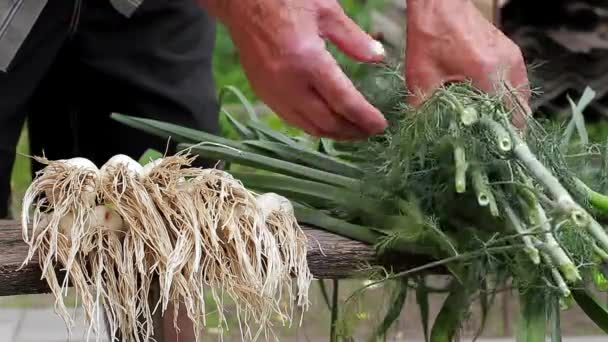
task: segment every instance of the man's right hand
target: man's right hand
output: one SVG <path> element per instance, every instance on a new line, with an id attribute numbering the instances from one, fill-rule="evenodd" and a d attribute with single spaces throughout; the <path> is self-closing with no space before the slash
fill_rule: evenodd
<path id="1" fill-rule="evenodd" d="M 311 135 L 341 139 L 361 139 L 383 131 L 387 124 L 382 114 L 365 100 L 341 69 L 325 45 L 325 39 L 336 45 L 343 53 L 358 61 L 370 63 L 383 61 L 384 51 L 381 45 L 359 28 L 344 12 L 336 0 L 241 0 L 237 1 L 223 0 L 199 0 L 208 9 L 219 17 L 229 30 L 232 38 L 239 51 L 242 65 L 255 92 L 273 110 L 286 121 L 303 129 Z M 224 3 L 213 7 L 213 2 Z"/>

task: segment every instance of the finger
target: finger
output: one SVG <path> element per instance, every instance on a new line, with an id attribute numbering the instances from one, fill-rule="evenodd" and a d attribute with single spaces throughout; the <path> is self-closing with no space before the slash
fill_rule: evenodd
<path id="1" fill-rule="evenodd" d="M 344 53 L 355 60 L 362 62 L 374 63 L 383 61 L 385 57 L 385 50 L 382 44 L 374 39 L 360 28 L 353 20 L 349 18 L 337 2 L 330 1 L 327 7 L 320 10 L 319 19 L 319 23 L 320 35 L 331 42 Z"/>
<path id="2" fill-rule="evenodd" d="M 356 127 L 361 131 L 369 135 L 380 133 L 386 128 L 387 124 L 386 120 L 380 111 L 371 105 L 357 89 L 350 80 L 343 72 L 328 52 L 325 57 L 312 69 L 311 76 L 311 85 L 331 110 Z"/>
<path id="3" fill-rule="evenodd" d="M 284 112 L 283 119 L 288 123 L 296 127 L 301 129 L 308 134 L 312 136 L 320 136 L 322 131 L 320 127 L 316 126 L 311 120 L 309 120 L 304 116 L 300 114 L 297 110 L 294 109 L 289 112 Z"/>
<path id="4" fill-rule="evenodd" d="M 525 65 L 523 59 L 517 63 L 511 74 L 510 83 L 515 85 L 514 92 L 518 102 L 514 119 L 514 123 L 518 128 L 523 129 L 526 125 L 527 118 L 533 115 L 532 111 L 529 105 L 531 94 L 531 89 Z"/>
<path id="5" fill-rule="evenodd" d="M 307 116 L 314 121 L 316 126 L 320 128 L 322 135 L 340 140 L 352 140 L 365 138 L 367 134 L 359 128 L 332 110 L 327 102 L 315 90 L 311 88 L 308 93 L 308 101 L 300 103 L 306 103 L 305 110 L 308 114 Z"/>
<path id="6" fill-rule="evenodd" d="M 529 105 L 529 97 L 530 99 L 529 91 L 522 87 L 518 88 L 511 86 L 511 82 L 505 82 L 506 86 L 509 93 L 505 102 L 506 107 L 513 111 L 512 120 L 513 125 L 519 129 L 525 129 L 527 125 L 527 121 L 530 116 L 532 116 L 532 111 Z"/>
<path id="7" fill-rule="evenodd" d="M 406 71 L 406 81 L 409 94 L 407 101 L 411 106 L 416 107 L 420 106 L 433 92 L 447 82 L 452 82 L 461 81 L 463 77 L 456 76 L 442 77 L 439 73 L 437 69 L 426 65 L 421 65 L 418 69 L 414 70 L 410 69 Z"/>
<path id="8" fill-rule="evenodd" d="M 317 136 L 321 135 L 321 128 L 315 125 L 313 121 L 309 119 L 304 115 L 301 115 L 297 110 L 278 104 L 269 102 L 268 105 L 273 111 L 287 123 L 291 125 L 301 129 L 308 134 L 313 136 Z"/>
<path id="9" fill-rule="evenodd" d="M 339 140 L 350 140 L 364 137 L 364 134 L 360 131 L 334 113 L 322 102 L 320 98 L 310 90 L 303 89 L 299 89 L 296 96 L 288 96 L 294 100 L 293 103 L 305 104 L 305 106 L 298 108 L 284 106 L 280 104 L 276 104 L 271 107 L 285 122 L 301 129 L 309 135 L 317 137 L 324 137 Z"/>
<path id="10" fill-rule="evenodd" d="M 495 94 L 502 94 L 504 104 L 506 108 L 512 112 L 512 123 L 519 129 L 525 128 L 527 124 L 527 118 L 533 114 L 529 106 L 529 102 L 531 95 L 531 91 L 527 77 L 527 71 L 524 63 L 521 61 L 512 64 L 509 68 L 497 73 L 494 77 L 488 79 L 484 82 L 477 82 L 476 86 L 485 91 Z"/>

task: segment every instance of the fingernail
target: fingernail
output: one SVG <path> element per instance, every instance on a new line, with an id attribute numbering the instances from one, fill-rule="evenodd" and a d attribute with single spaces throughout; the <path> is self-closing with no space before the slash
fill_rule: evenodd
<path id="1" fill-rule="evenodd" d="M 374 57 L 385 57 L 386 52 L 381 42 L 377 41 L 378 40 L 373 40 L 370 45 L 370 50 Z"/>

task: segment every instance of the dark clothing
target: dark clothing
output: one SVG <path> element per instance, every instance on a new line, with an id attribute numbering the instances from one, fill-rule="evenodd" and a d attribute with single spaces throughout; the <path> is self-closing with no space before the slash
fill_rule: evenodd
<path id="1" fill-rule="evenodd" d="M 0 71 L 5 71 L 14 59 L 16 53 L 20 48 L 35 24 L 44 8 L 47 4 L 49 0 L 0 0 Z M 111 3 L 114 8 L 124 16 L 129 17 L 141 6 L 143 0 L 105 0 Z M 79 2 L 75 5 L 79 7 Z M 75 10 L 79 10 L 76 6 Z"/>
<path id="2" fill-rule="evenodd" d="M 212 75 L 212 53 L 215 35 L 214 21 L 203 12 L 193 0 L 145 0 L 129 19 L 117 11 L 108 0 L 62 0 L 48 2 L 7 73 L 0 72 L 0 218 L 7 216 L 11 171 L 14 160 L 15 148 L 24 121 L 27 116 L 32 155 L 44 155 L 51 159 L 60 159 L 78 156 L 88 158 L 100 166 L 112 156 L 121 153 L 136 159 L 149 147 L 162 152 L 166 150 L 167 141 L 127 127 L 108 118 L 114 112 L 166 121 L 214 133 L 218 132 L 218 107 Z"/>

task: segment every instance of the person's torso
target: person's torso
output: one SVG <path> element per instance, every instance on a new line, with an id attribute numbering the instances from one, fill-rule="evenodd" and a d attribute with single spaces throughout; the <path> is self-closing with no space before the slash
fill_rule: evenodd
<path id="1" fill-rule="evenodd" d="M 47 3 L 49 0 L 0 0 L 0 71 L 6 71 L 12 60 L 32 29 Z M 104 0 L 110 1 L 114 8 L 125 16 L 131 16 L 134 11 L 140 6 L 143 0 Z M 74 0 L 76 2 L 83 0 Z"/>

